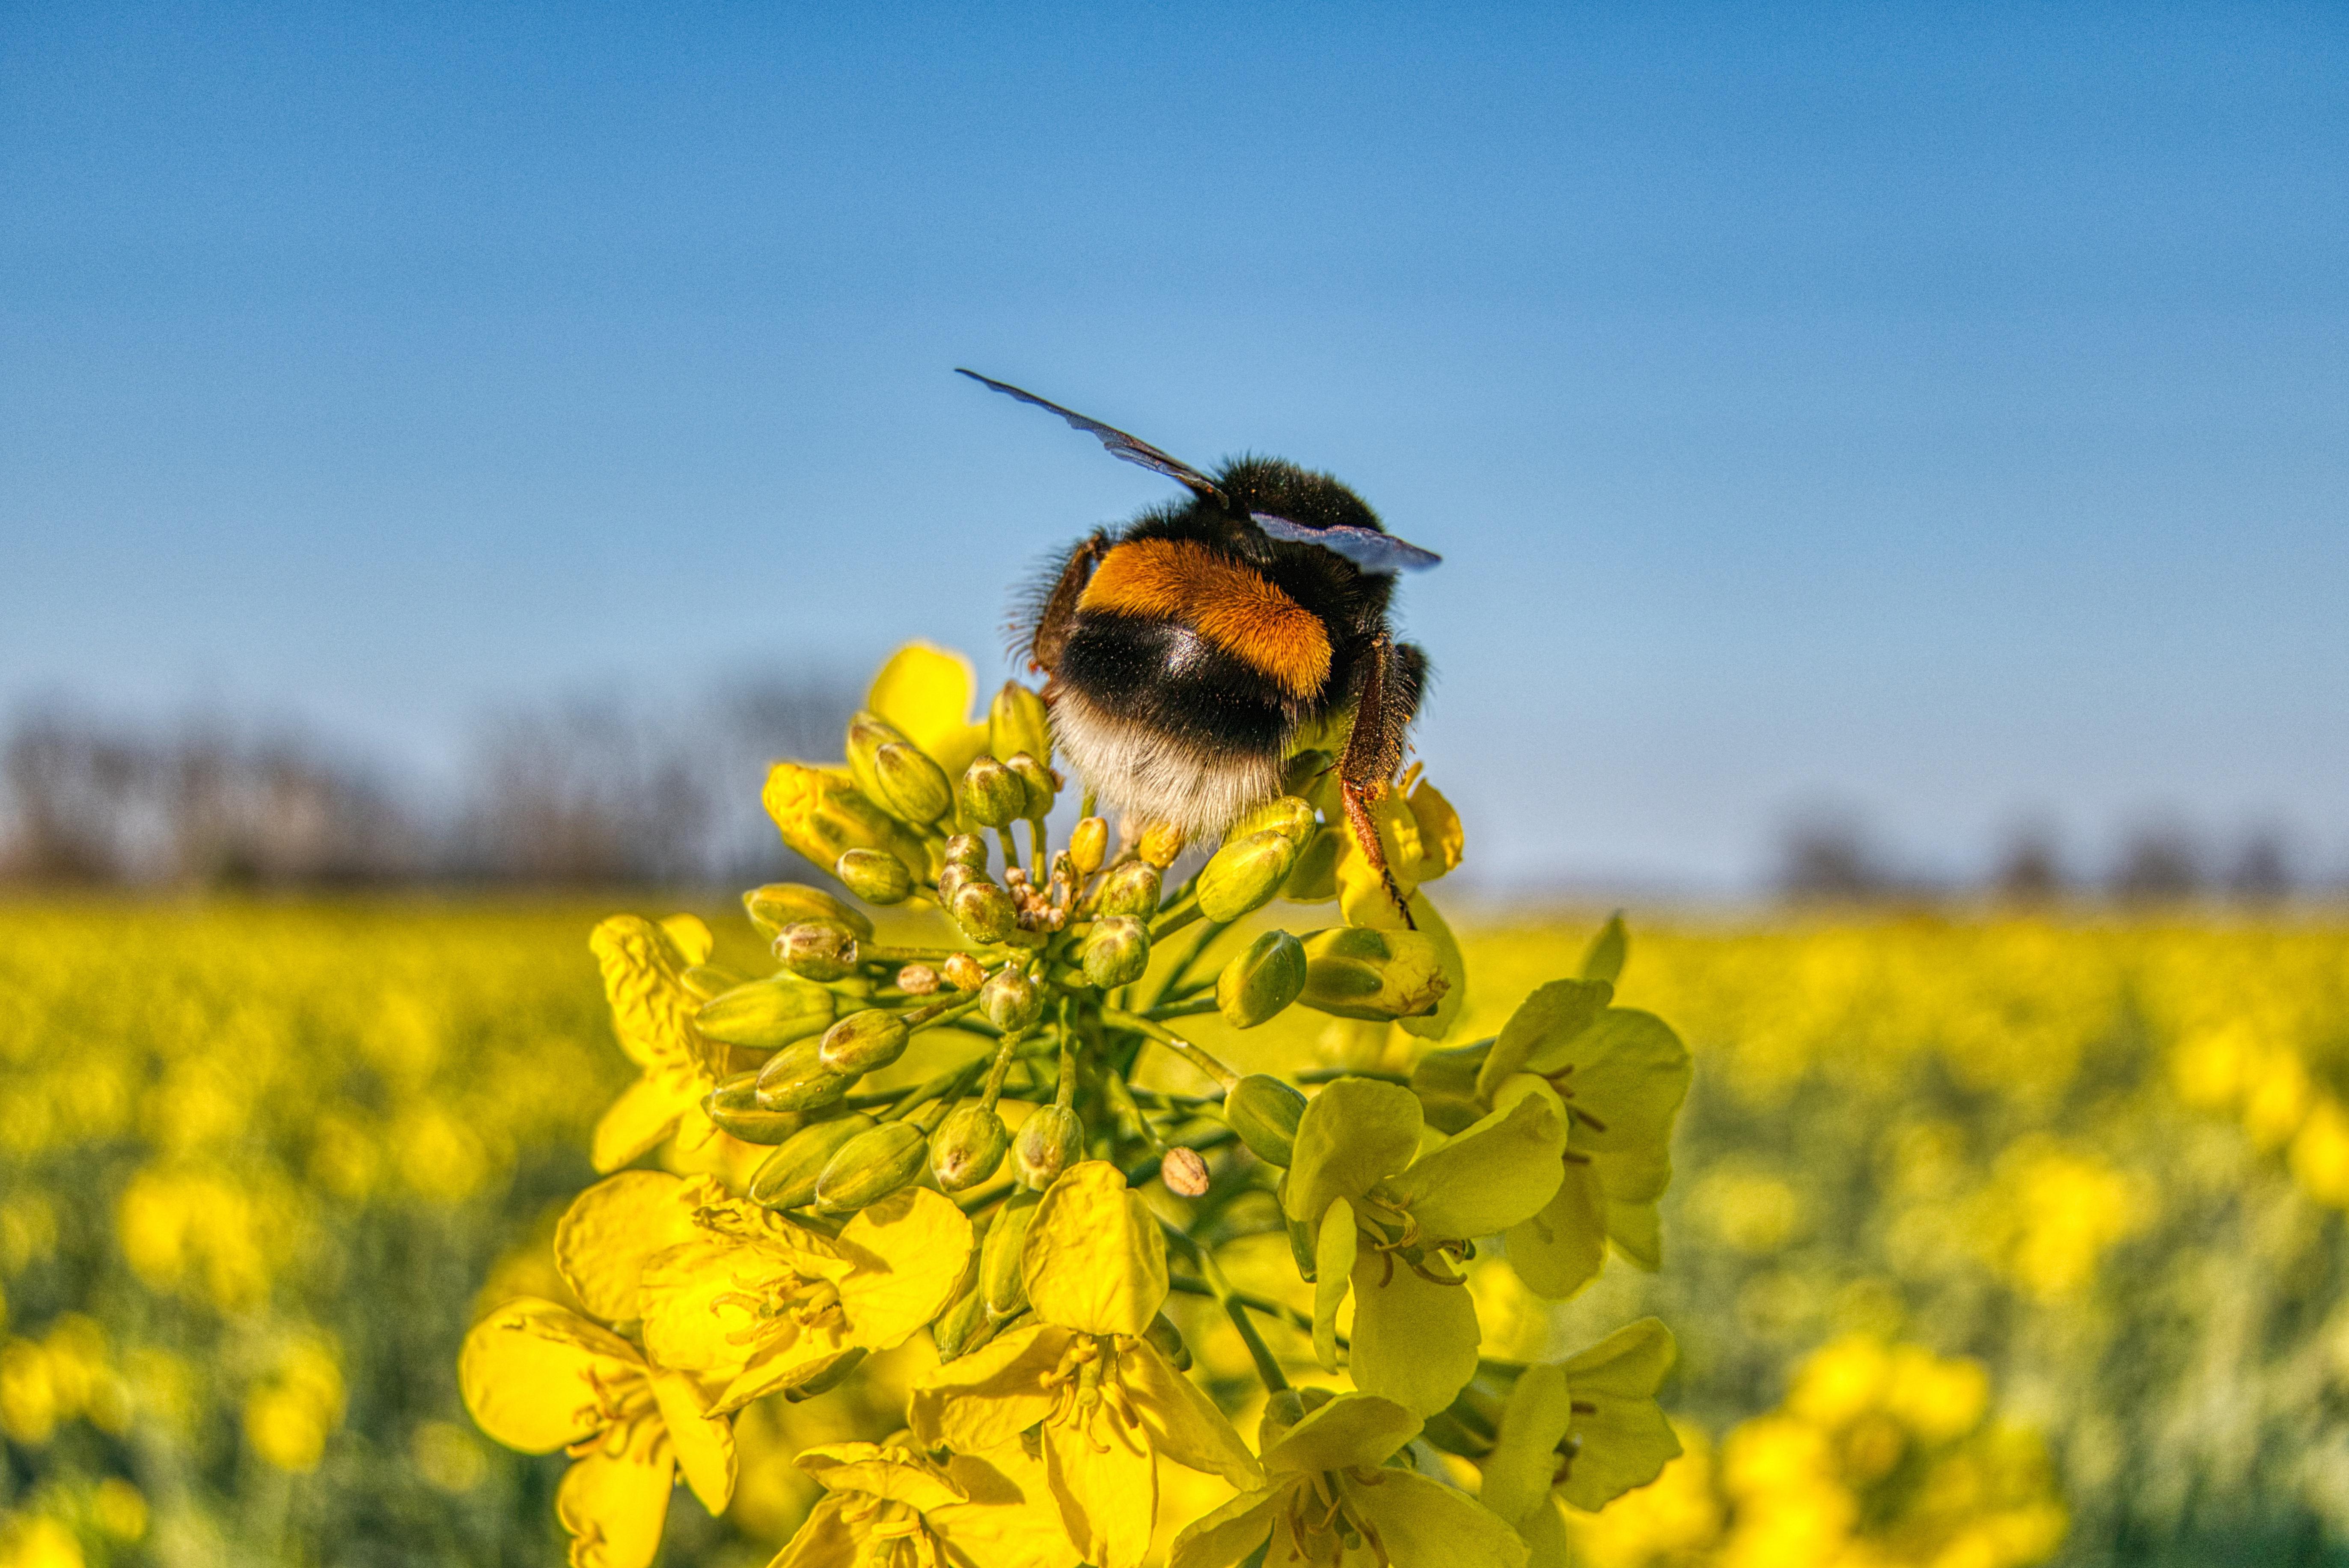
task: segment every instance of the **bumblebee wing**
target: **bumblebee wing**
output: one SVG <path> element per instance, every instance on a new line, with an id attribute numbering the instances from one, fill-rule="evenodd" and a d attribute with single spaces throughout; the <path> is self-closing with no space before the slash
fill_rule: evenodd
<path id="1" fill-rule="evenodd" d="M 1288 542 L 1315 544 L 1331 550 L 1366 572 L 1389 574 L 1403 571 L 1422 571 L 1440 563 L 1441 556 L 1380 531 L 1344 524 L 1315 528 L 1268 513 L 1250 513 L 1251 521 L 1269 537 Z"/>
<path id="2" fill-rule="evenodd" d="M 1201 496 L 1219 502 L 1224 499 L 1218 487 L 1204 474 L 1137 438 L 1017 387 L 959 367 L 957 372 L 990 388 L 1059 416 L 1072 428 L 1096 437 L 1112 455 L 1176 480 Z"/>

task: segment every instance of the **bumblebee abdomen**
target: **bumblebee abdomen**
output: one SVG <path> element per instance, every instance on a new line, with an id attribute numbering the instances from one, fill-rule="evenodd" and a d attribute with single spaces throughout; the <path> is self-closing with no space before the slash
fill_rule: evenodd
<path id="1" fill-rule="evenodd" d="M 1196 540 L 1154 537 L 1117 544 L 1107 552 L 1084 589 L 1078 610 L 1150 623 L 1174 623 L 1269 683 L 1292 702 L 1310 699 L 1321 690 L 1331 673 L 1332 645 L 1324 622 L 1274 583 Z"/>

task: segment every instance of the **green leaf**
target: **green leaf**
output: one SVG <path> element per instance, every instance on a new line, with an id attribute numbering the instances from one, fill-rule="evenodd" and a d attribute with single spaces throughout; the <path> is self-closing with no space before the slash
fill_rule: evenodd
<path id="1" fill-rule="evenodd" d="M 1582 979 L 1612 983 L 1619 979 L 1628 955 L 1628 934 L 1620 911 L 1617 911 L 1609 919 L 1587 949 L 1578 972 Z"/>
<path id="2" fill-rule="evenodd" d="M 1560 1495 L 1578 1509 L 1596 1510 L 1630 1489 L 1651 1482 L 1682 1449 L 1653 1397 L 1677 1359 L 1673 1336 L 1661 1322 L 1651 1316 L 1630 1324 L 1565 1362 L 1562 1367 L 1576 1409 L 1568 1432 L 1580 1445 Z"/>
<path id="3" fill-rule="evenodd" d="M 1539 1084 L 1506 1110 L 1495 1112 L 1417 1161 L 1389 1186 L 1411 1210 L 1425 1236 L 1438 1240 L 1464 1239 L 1497 1233 L 1538 1213 L 1556 1192 L 1563 1173 L 1566 1120 L 1557 1098 Z"/>
<path id="4" fill-rule="evenodd" d="M 1611 999 L 1612 986 L 1605 981 L 1560 980 L 1537 987 L 1510 1017 L 1479 1070 L 1476 1093 L 1489 1104 L 1501 1081 L 1521 1070 L 1548 1071 L 1556 1069 L 1531 1066 L 1534 1059 L 1556 1055 L 1596 1020 Z"/>
<path id="5" fill-rule="evenodd" d="M 1423 1120 L 1417 1099 L 1406 1088 L 1350 1076 L 1327 1084 L 1308 1104 L 1300 1119 L 1294 1146 L 1294 1159 L 1284 1187 L 1287 1213 L 1318 1234 L 1319 1222 L 1336 1198 L 1360 1199 L 1378 1181 L 1406 1169 L 1416 1151 Z"/>

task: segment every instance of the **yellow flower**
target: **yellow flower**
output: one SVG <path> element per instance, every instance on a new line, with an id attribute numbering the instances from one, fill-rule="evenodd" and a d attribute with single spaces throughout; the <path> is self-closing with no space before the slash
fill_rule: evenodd
<path id="1" fill-rule="evenodd" d="M 1112 1165 L 1091 1161 L 1071 1167 L 1048 1190 L 1030 1220 L 1022 1254 L 1022 1278 L 1036 1321 L 936 1369 L 917 1384 L 907 1416 L 921 1444 L 989 1456 L 1019 1444 L 1022 1433 L 1039 1425 L 1048 1484 L 1074 1547 L 1095 1568 L 1134 1568 L 1148 1549 L 1156 1512 L 1157 1455 L 1245 1488 L 1258 1484 L 1257 1462 L 1211 1400 L 1143 1338 L 1169 1290 L 1163 1237 L 1155 1219 Z"/>
<path id="2" fill-rule="evenodd" d="M 629 1257 L 643 1257 L 638 1292 L 647 1352 L 656 1362 L 720 1386 L 712 1413 L 730 1412 L 754 1398 L 846 1368 L 869 1351 L 894 1348 L 947 1306 L 968 1263 L 973 1243 L 970 1223 L 951 1201 L 931 1189 L 910 1188 L 857 1212 L 833 1239 L 753 1204 L 729 1197 L 714 1182 L 675 1182 L 668 1226 L 680 1208 L 686 1216 L 685 1239 L 647 1257 L 633 1251 L 648 1231 L 604 1227 L 613 1238 L 603 1253 L 615 1274 L 625 1274 Z M 636 1192 L 613 1201 L 635 1209 L 650 1183 L 638 1181 Z"/>
<path id="3" fill-rule="evenodd" d="M 639 916 L 621 915 L 602 921 L 591 936 L 620 1046 L 643 1074 L 605 1113 L 595 1130 L 591 1157 L 598 1171 L 616 1171 L 661 1141 L 688 1112 L 698 1113 L 699 1100 L 714 1083 L 708 1046 L 692 1024 L 700 1001 L 684 985 L 684 971 L 707 960 L 715 943 L 707 926 L 695 916 L 680 914 L 657 924 Z"/>
<path id="4" fill-rule="evenodd" d="M 671 1491 L 678 1470 L 711 1513 L 722 1511 L 730 1499 L 735 1472 L 735 1449 L 728 1421 L 703 1414 L 701 1392 L 687 1375 L 649 1364 L 633 1344 L 553 1303 L 523 1296 L 501 1305 L 469 1333 L 460 1358 L 460 1383 L 468 1408 L 484 1432 L 511 1448 L 539 1454 L 565 1448 L 575 1459 L 557 1491 L 557 1514 L 574 1540 L 569 1560 L 574 1568 L 648 1568 L 658 1548 Z"/>
<path id="5" fill-rule="evenodd" d="M 1473 1301 L 1451 1259 L 1467 1240 L 1508 1230 L 1541 1210 L 1557 1188 L 1567 1131 L 1559 1103 L 1546 1085 L 1531 1081 L 1505 1106 L 1422 1155 L 1423 1115 L 1419 1098 L 1401 1086 L 1348 1077 L 1332 1082 L 1309 1104 L 1300 1119 L 1283 1200 L 1288 1216 L 1303 1228 L 1316 1264 L 1314 1342 L 1324 1367 L 1334 1369 L 1336 1314 L 1350 1290 L 1356 1300 L 1350 1365 L 1356 1386 L 1426 1417 L 1445 1407 L 1475 1373 L 1480 1334 Z"/>
<path id="6" fill-rule="evenodd" d="M 1013 1446 L 989 1460 L 966 1455 L 953 1455 L 942 1466 L 905 1448 L 859 1442 L 810 1449 L 795 1461 L 828 1489 L 771 1568 L 857 1568 L 869 1563 L 907 1568 L 1073 1568 L 1079 1560 L 1055 1511 L 1042 1499 L 1045 1483 L 1039 1465 Z"/>
<path id="7" fill-rule="evenodd" d="M 1268 1443 L 1263 1456 L 1264 1481 L 1188 1526 L 1174 1541 L 1168 1568 L 1234 1568 L 1270 1544 L 1260 1560 L 1267 1564 L 1393 1565 L 1397 1568 L 1522 1568 L 1528 1550 L 1507 1522 L 1457 1490 L 1385 1462 L 1420 1430 L 1420 1420 L 1402 1407 L 1375 1396 L 1354 1394 L 1331 1398 Z"/>

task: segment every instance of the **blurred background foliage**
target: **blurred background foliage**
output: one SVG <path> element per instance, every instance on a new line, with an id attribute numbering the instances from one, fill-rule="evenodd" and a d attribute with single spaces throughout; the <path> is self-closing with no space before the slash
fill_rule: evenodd
<path id="1" fill-rule="evenodd" d="M 1497 1354 L 1554 1354 L 1651 1309 L 1680 1334 L 1682 1362 L 1665 1396 L 1689 1450 L 1656 1485 L 1578 1524 L 1579 1550 L 1596 1565 L 2349 1563 L 2349 1305 L 2342 1238 L 2349 1170 L 2349 922 L 2301 911 L 2260 918 L 2174 910 L 2159 914 L 1932 915 L 1843 912 L 1642 925 L 1621 994 L 1680 1024 L 1698 1057 L 1658 1275 L 1620 1268 L 1554 1313 L 1482 1270 L 1474 1284 Z M 561 1295 L 545 1244 L 563 1199 L 586 1181 L 585 1130 L 622 1079 L 584 936 L 602 905 L 475 902 L 132 904 L 90 899 L 0 907 L 0 1431 L 7 1444 L 0 1564 L 554 1563 L 563 1555 L 547 1498 L 562 1462 L 499 1450 L 467 1424 L 453 1388 L 453 1348 L 473 1314 L 507 1295 Z M 667 1562 L 763 1563 L 809 1499 L 788 1457 L 809 1441 L 888 1429 L 894 1411 L 834 1397 L 745 1417 L 743 1488 L 724 1521 L 678 1500 Z M 1489 1031 L 1534 982 L 1572 965 L 1593 920 L 1460 921 L 1473 985 L 1461 1038 Z M 1342 1025 L 1257 1046 L 1372 1071 L 1400 1063 L 1403 1040 Z M 1238 1356 L 1195 1325 L 1204 1358 Z"/>

